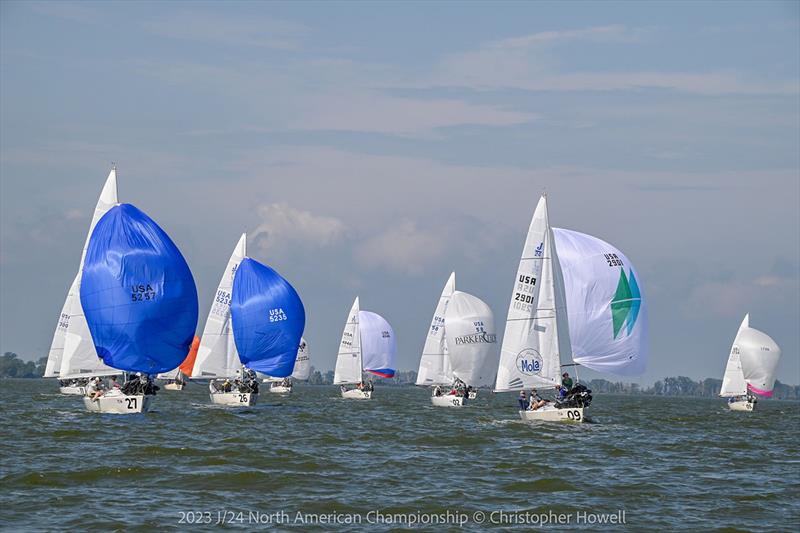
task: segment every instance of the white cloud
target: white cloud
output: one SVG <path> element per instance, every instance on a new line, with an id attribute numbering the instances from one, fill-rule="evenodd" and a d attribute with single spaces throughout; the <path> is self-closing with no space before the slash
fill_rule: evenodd
<path id="1" fill-rule="evenodd" d="M 365 267 L 375 269 L 384 269 L 394 272 L 412 275 L 418 275 L 424 273 L 426 269 L 440 260 L 444 254 L 444 249 L 441 245 L 444 238 L 433 231 L 425 231 L 418 229 L 415 223 L 409 220 L 402 220 L 395 225 L 378 234 L 363 241 L 355 248 L 355 259 L 358 264 Z"/>
<path id="2" fill-rule="evenodd" d="M 328 246 L 337 242 L 345 235 L 346 226 L 342 221 L 333 217 L 315 215 L 310 212 L 294 208 L 285 203 L 274 203 L 258 207 L 259 225 L 248 234 L 248 240 L 263 250 L 273 251 L 301 247 Z"/>

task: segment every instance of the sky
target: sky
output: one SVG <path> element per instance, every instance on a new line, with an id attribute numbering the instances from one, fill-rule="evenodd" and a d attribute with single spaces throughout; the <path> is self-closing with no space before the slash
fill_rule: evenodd
<path id="1" fill-rule="evenodd" d="M 431 316 L 450 271 L 457 271 L 457 286 L 490 304 L 501 335 L 519 257 L 533 210 L 542 191 L 548 192 L 551 222 L 613 242 L 636 265 L 649 307 L 651 356 L 640 384 L 675 375 L 721 378 L 732 340 L 745 312 L 784 349 L 777 379 L 797 385 L 800 377 L 800 2 L 526 2 L 350 2 L 1 2 L 0 11 L 0 349 L 32 360 L 46 355 L 64 298 L 75 273 L 95 202 L 113 161 L 118 167 L 120 201 L 136 204 L 168 231 L 190 264 L 199 290 L 201 332 L 214 290 L 240 233 L 248 231 L 250 256 L 277 269 L 298 289 L 307 310 L 306 336 L 316 368 L 332 369 L 343 325 L 354 297 L 389 320 L 398 338 L 400 370 L 416 369 Z"/>

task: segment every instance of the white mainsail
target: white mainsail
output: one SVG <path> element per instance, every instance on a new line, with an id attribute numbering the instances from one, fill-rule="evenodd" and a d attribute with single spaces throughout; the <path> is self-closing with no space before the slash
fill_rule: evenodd
<path id="1" fill-rule="evenodd" d="M 291 377 L 296 380 L 303 381 L 309 379 L 311 367 L 310 362 L 310 350 L 305 339 L 301 337 L 301 339 L 293 372 Z"/>
<path id="2" fill-rule="evenodd" d="M 776 342 L 764 332 L 748 327 L 743 330 L 738 340 L 742 372 L 749 391 L 764 397 L 771 397 L 773 393 L 776 369 L 781 355 L 781 351 Z"/>
<path id="3" fill-rule="evenodd" d="M 362 360 L 359 325 L 359 298 L 356 297 L 349 313 L 343 332 L 337 357 L 334 376 L 334 384 L 350 384 L 362 382 Z"/>
<path id="4" fill-rule="evenodd" d="M 231 317 L 231 301 L 234 276 L 239 265 L 246 256 L 246 245 L 247 237 L 245 232 L 240 238 L 228 262 L 219 284 L 205 325 L 191 378 L 207 379 L 226 378 L 240 376 L 242 367 L 234 340 Z"/>
<path id="5" fill-rule="evenodd" d="M 455 289 L 455 272 L 452 272 L 444 287 L 435 310 L 427 336 L 420 361 L 416 385 L 450 385 L 453 381 L 453 375 L 448 356 L 448 347 L 445 332 L 446 327 L 445 320 L 445 313 L 451 297 Z"/>
<path id="6" fill-rule="evenodd" d="M 557 228 L 553 228 L 556 251 L 563 276 L 569 324 L 570 341 L 573 361 L 592 370 L 626 376 L 642 374 L 646 368 L 649 347 L 647 302 L 642 287 L 641 279 L 629 258 L 614 246 L 596 237 L 575 231 Z"/>
<path id="7" fill-rule="evenodd" d="M 496 333 L 493 313 L 487 304 L 473 295 L 459 291 L 454 291 L 445 312 L 445 333 L 449 350 L 448 356 L 452 369 L 452 374 L 469 386 L 477 387 L 490 384 L 498 361 L 494 356 L 496 343 Z"/>
<path id="8" fill-rule="evenodd" d="M 512 391 L 536 387 L 554 387 L 561 384 L 560 367 L 560 355 L 571 356 L 571 351 L 564 285 L 549 219 L 546 196 L 542 196 L 533 215 L 515 279 L 508 314 L 495 387 L 495 391 Z"/>
<path id="9" fill-rule="evenodd" d="M 743 331 L 749 328 L 749 314 L 746 314 L 738 330 L 732 345 L 724 374 L 720 392 L 720 396 L 725 397 L 744 396 L 747 392 L 747 386 L 742 369 L 740 355 L 741 349 L 739 344 Z"/>
<path id="10" fill-rule="evenodd" d="M 114 206 L 118 203 L 116 168 L 111 169 L 95 208 L 87 236 L 81 254 L 78 272 L 70 288 L 54 337 L 47 365 L 55 377 L 62 379 L 120 374 L 120 371 L 104 364 L 101 358 L 97 355 L 93 340 L 86 321 L 80 299 L 80 288 L 85 257 L 92 233 L 99 220 Z M 61 352 L 60 365 L 56 360 Z M 49 362 L 52 356 L 54 362 Z M 50 377 L 46 372 L 44 377 Z"/>

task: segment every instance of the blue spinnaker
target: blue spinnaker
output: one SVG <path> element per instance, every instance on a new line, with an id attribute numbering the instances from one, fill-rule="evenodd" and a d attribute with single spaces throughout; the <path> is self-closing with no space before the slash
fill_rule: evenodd
<path id="1" fill-rule="evenodd" d="M 91 235 L 82 274 L 80 299 L 97 353 L 107 365 L 125 371 L 154 374 L 171 370 L 183 361 L 194 337 L 198 316 L 197 292 L 193 276 L 183 256 L 168 235 L 147 215 L 131 204 L 121 204 L 112 208 L 99 220 Z"/>
<path id="2" fill-rule="evenodd" d="M 245 258 L 240 264 L 235 275 L 232 294 L 231 313 L 234 339 L 241 362 L 249 368 L 273 377 L 287 377 L 292 374 L 305 324 L 305 312 L 303 304 L 294 288 L 273 269 L 250 258 Z"/>

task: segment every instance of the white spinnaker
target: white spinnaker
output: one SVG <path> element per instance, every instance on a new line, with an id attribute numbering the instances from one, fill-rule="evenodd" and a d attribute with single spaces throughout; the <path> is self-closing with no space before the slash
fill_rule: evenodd
<path id="1" fill-rule="evenodd" d="M 549 220 L 546 196 L 542 196 L 533 215 L 516 275 L 508 313 L 495 386 L 496 391 L 512 391 L 536 387 L 554 387 L 561 384 L 560 367 L 560 356 L 570 357 L 571 353 L 563 280 Z"/>
<path id="2" fill-rule="evenodd" d="M 738 340 L 743 375 L 747 383 L 748 390 L 765 397 L 771 397 L 774 386 L 776 368 L 780 358 L 781 350 L 772 338 L 765 333 L 753 328 L 748 327 L 743 330 Z"/>
<path id="3" fill-rule="evenodd" d="M 58 375 L 61 379 L 119 374 L 120 370 L 107 366 L 97 354 L 92 337 L 85 318 L 80 300 L 80 289 L 84 262 L 90 239 L 97 222 L 118 202 L 116 168 L 111 169 L 96 205 L 88 233 L 81 254 L 78 272 L 70 288 L 64 307 L 67 311 L 62 310 L 62 321 L 66 321 L 65 328 L 60 321 L 60 327 L 56 331 L 51 349 L 51 356 L 55 347 L 56 356 L 60 345 L 63 349 Z M 52 367 L 55 371 L 56 365 L 54 360 Z"/>
<path id="4" fill-rule="evenodd" d="M 301 337 L 300 345 L 299 346 L 293 372 L 291 377 L 296 380 L 303 381 L 307 380 L 309 377 L 311 368 L 310 361 L 310 350 L 305 339 Z"/>
<path id="5" fill-rule="evenodd" d="M 477 387 L 491 384 L 497 364 L 496 351 L 496 332 L 493 313 L 487 304 L 473 295 L 459 291 L 454 291 L 447 307 L 445 315 L 446 335 L 452 374 L 470 386 Z"/>
<path id="6" fill-rule="evenodd" d="M 629 258 L 614 246 L 598 238 L 579 232 L 558 228 L 553 228 L 557 253 L 563 276 L 573 361 L 592 370 L 624 376 L 641 375 L 646 369 L 649 347 L 648 324 L 648 311 L 640 277 Z"/>
<path id="7" fill-rule="evenodd" d="M 241 262 L 246 256 L 246 245 L 247 237 L 245 232 L 240 238 L 228 262 L 219 284 L 203 331 L 197 356 L 192 373 L 192 378 L 206 379 L 225 378 L 235 377 L 241 374 L 242 365 L 235 344 L 233 334 L 230 308 L 233 283 L 236 270 Z"/>
<path id="8" fill-rule="evenodd" d="M 740 338 L 744 330 L 749 329 L 749 314 L 746 314 L 738 330 L 730 351 L 729 357 L 727 362 L 720 392 L 720 396 L 724 397 L 728 397 L 745 395 L 747 391 L 747 386 L 742 369 L 740 357 L 741 349 L 739 345 Z"/>
<path id="9" fill-rule="evenodd" d="M 359 298 L 356 296 L 350 311 L 343 331 L 336 362 L 334 377 L 334 384 L 350 384 L 357 383 L 362 381 L 362 368 L 361 345 L 359 327 Z"/>
<path id="10" fill-rule="evenodd" d="M 367 371 L 383 377 L 392 377 L 395 372 L 396 353 L 397 349 L 395 335 L 392 327 L 381 315 L 368 311 L 360 311 L 358 319 L 363 369 Z"/>
<path id="11" fill-rule="evenodd" d="M 420 362 L 416 385 L 438 385 L 449 384 L 453 382 L 453 376 L 448 355 L 448 348 L 445 336 L 445 313 L 450 299 L 455 289 L 455 272 L 452 272 L 444 287 L 436 307 L 427 335 Z"/>

